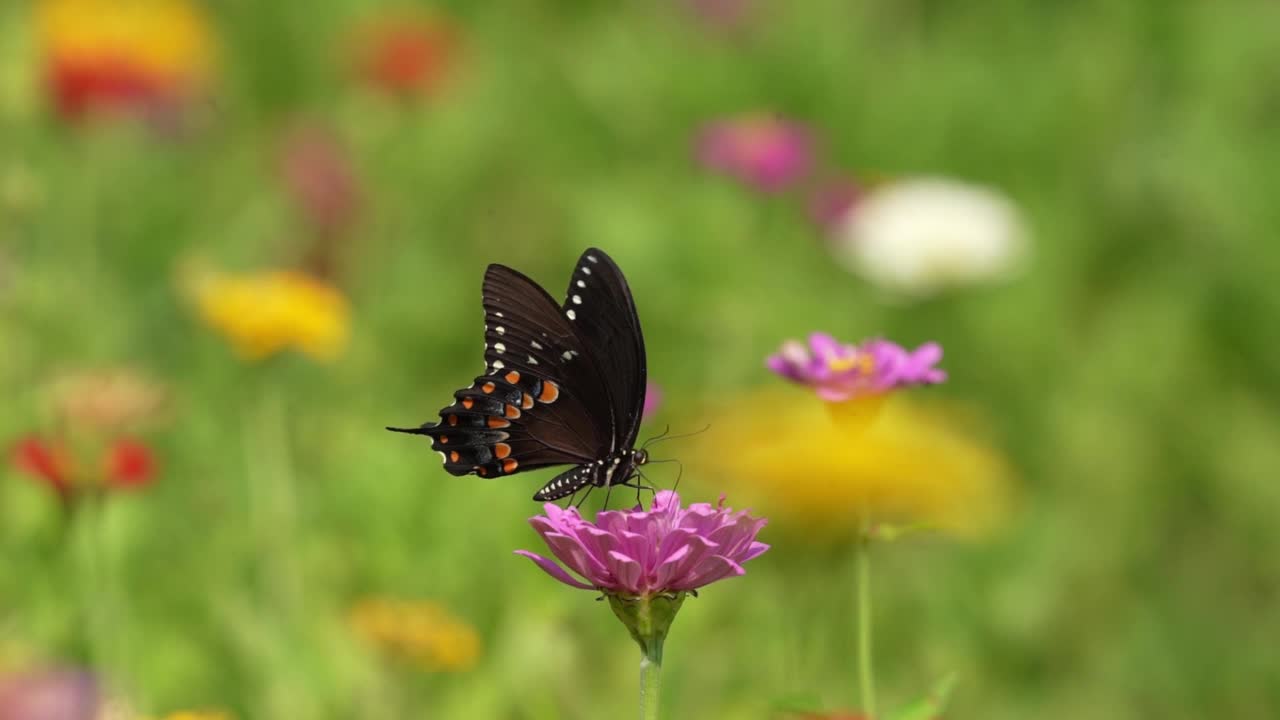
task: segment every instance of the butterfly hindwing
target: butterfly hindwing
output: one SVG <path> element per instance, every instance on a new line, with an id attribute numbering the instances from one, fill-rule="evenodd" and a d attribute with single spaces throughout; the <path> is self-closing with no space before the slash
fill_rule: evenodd
<path id="1" fill-rule="evenodd" d="M 541 467 L 570 464 L 578 466 L 555 477 L 538 495 L 557 498 L 586 485 L 612 482 L 613 474 L 604 472 L 602 463 L 635 444 L 645 387 L 645 355 L 638 317 L 627 284 L 620 270 L 607 255 L 593 247 L 579 258 L 564 305 L 558 305 L 544 289 L 519 272 L 497 263 L 488 267 L 483 284 L 486 371 L 469 386 L 454 392 L 454 402 L 440 410 L 440 421 L 401 431 L 431 436 L 433 448 L 443 456 L 445 469 L 453 475 L 501 476 Z"/>

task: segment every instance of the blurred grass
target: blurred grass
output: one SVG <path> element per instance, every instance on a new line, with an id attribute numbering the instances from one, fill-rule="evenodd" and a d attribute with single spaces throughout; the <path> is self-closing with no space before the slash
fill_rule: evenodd
<path id="1" fill-rule="evenodd" d="M 710 36 L 667 4 L 559 3 L 445 4 L 464 34 L 462 70 L 444 96 L 419 109 L 396 107 L 353 89 L 332 49 L 367 5 L 336 0 L 296 5 L 237 1 L 211 7 L 223 49 L 222 80 L 209 127 L 185 140 L 159 141 L 134 127 L 60 127 L 20 85 L 34 61 L 23 53 L 26 4 L 0 8 L 6 99 L 0 115 L 0 172 L 30 175 L 37 201 L 0 206 L 0 250 L 13 266 L 9 289 L 0 289 L 0 438 L 41 427 L 40 387 L 59 368 L 136 363 L 175 385 L 176 426 L 155 436 L 165 462 L 163 480 L 144 495 L 111 503 L 91 543 L 109 573 L 87 597 L 110 597 L 111 679 L 145 709 L 219 705 L 248 718 L 482 717 L 585 718 L 631 712 L 636 653 L 604 608 L 556 586 L 510 552 L 537 540 L 524 523 L 534 481 L 447 478 L 426 446 L 381 432 L 381 426 L 425 420 L 479 364 L 479 277 L 492 260 L 518 267 L 556 291 L 583 246 L 603 246 L 626 268 L 646 326 L 652 376 L 668 389 L 661 422 L 683 428 L 706 402 L 768 382 L 759 360 L 782 339 L 816 329 L 944 344 L 952 381 L 936 393 L 981 408 L 1024 477 L 1021 513 L 1005 534 L 978 546 L 913 543 L 886 549 L 877 564 L 880 675 L 884 699 L 903 704 L 952 669 L 960 676 L 950 716 L 991 718 L 1272 717 L 1280 706 L 1280 670 L 1265 639 L 1276 636 L 1280 428 L 1276 272 L 1280 177 L 1280 8 L 1262 0 L 1217 5 L 1191 2 L 765 3 L 745 37 Z M 816 233 L 785 200 L 754 197 L 691 166 L 690 132 L 705 119 L 758 108 L 807 120 L 826 138 L 832 163 L 863 173 L 946 173 L 1002 187 L 1026 207 L 1036 242 L 1034 262 L 1017 282 L 908 307 L 889 305 L 827 260 Z M 273 173 L 277 138 L 296 117 L 324 119 L 352 146 L 368 202 L 345 278 L 355 309 L 355 344 L 338 364 L 318 368 L 297 357 L 249 368 L 195 321 L 175 290 L 175 268 L 193 253 L 241 269 L 294 263 L 303 236 Z M 739 580 L 711 589 L 684 610 L 667 651 L 669 717 L 763 717 L 773 699 L 800 694 L 852 705 L 852 568 L 843 554 L 786 541 Z M 13 475 L 0 485 L 0 641 L 80 655 L 77 559 L 58 545 L 56 508 L 38 487 Z M 340 622 L 347 605 L 366 593 L 438 598 L 480 628 L 485 651 L 469 674 L 432 676 L 385 668 L 351 644 Z M 710 499 L 729 479 L 690 477 L 688 495 Z"/>

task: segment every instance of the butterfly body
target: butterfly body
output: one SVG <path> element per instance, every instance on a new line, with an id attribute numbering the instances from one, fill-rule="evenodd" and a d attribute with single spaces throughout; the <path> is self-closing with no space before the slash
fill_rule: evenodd
<path id="1" fill-rule="evenodd" d="M 557 304 L 539 285 L 513 269 L 497 264 L 488 267 L 483 285 L 486 371 L 469 386 L 454 392 L 454 402 L 440 410 L 440 421 L 406 429 L 389 429 L 432 437 L 432 447 L 443 456 L 445 470 L 454 475 L 505 476 L 536 468 L 567 464 L 576 466 L 550 480 L 535 496 L 538 501 L 564 498 L 589 485 L 603 487 L 626 483 L 647 459 L 643 450 L 635 450 L 646 383 L 646 363 L 643 339 L 633 299 L 619 267 L 603 252 L 593 247 L 580 256 L 564 304 Z"/>

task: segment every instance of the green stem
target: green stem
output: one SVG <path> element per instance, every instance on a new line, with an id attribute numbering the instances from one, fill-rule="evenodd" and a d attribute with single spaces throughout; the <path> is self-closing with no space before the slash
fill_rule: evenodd
<path id="1" fill-rule="evenodd" d="M 871 622 L 872 610 L 870 570 L 870 540 L 865 534 L 858 541 L 855 558 L 857 579 L 857 615 L 858 675 L 862 710 L 870 717 L 875 718 L 876 707 L 872 653 L 872 626 Z"/>
<path id="2" fill-rule="evenodd" d="M 647 648 L 642 654 L 640 665 L 640 714 L 641 720 L 655 720 L 659 717 L 663 640 L 661 638 L 649 643 Z"/>

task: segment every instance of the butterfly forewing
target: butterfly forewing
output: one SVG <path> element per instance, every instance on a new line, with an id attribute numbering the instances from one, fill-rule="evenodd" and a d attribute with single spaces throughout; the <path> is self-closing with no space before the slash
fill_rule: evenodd
<path id="1" fill-rule="evenodd" d="M 631 448 L 638 432 L 646 385 L 646 354 L 638 316 L 630 290 L 620 269 L 607 254 L 596 248 L 590 248 L 581 255 L 573 273 L 562 309 L 583 345 L 598 364 L 602 381 L 609 396 L 610 413 L 614 427 L 615 443 L 609 450 Z"/>

